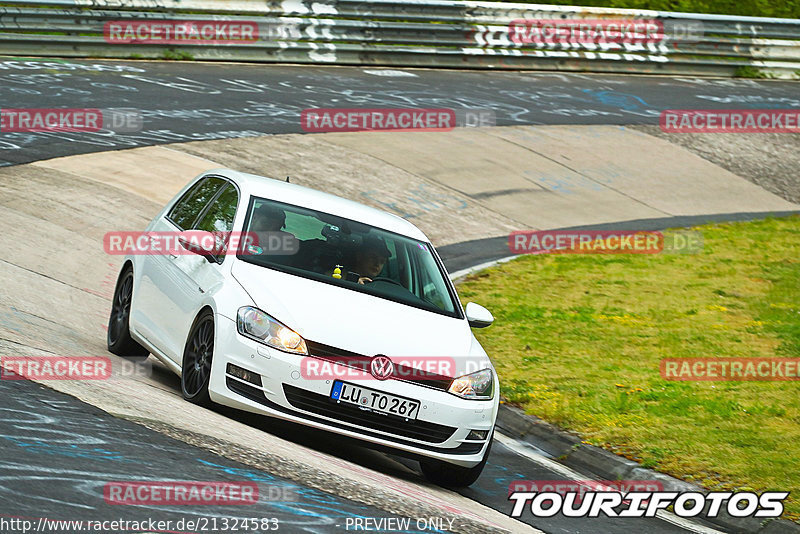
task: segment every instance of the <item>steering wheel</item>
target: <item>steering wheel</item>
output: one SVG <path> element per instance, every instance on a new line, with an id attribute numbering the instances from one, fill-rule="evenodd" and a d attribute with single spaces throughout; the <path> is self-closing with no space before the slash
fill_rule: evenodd
<path id="1" fill-rule="evenodd" d="M 395 280 L 387 277 L 378 277 L 372 279 L 372 282 L 376 282 L 380 281 L 392 283 L 401 287 L 405 289 L 403 285 Z"/>

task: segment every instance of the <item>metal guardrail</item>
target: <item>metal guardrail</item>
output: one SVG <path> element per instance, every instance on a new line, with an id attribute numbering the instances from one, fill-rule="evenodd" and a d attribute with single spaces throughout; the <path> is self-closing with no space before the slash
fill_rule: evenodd
<path id="1" fill-rule="evenodd" d="M 529 4 L 436 0 L 89 0 L 14 0 L 0 3 L 0 51 L 1 55 L 112 58 L 187 58 L 230 61 L 551 70 L 641 73 L 732 75 L 757 71 L 773 77 L 800 78 L 800 20 Z M 113 43 L 104 34 L 104 25 L 109 22 L 226 21 L 257 24 L 259 39 L 248 42 Z M 637 42 L 601 42 L 574 40 L 521 40 L 513 27 L 540 26 L 546 21 L 612 23 L 619 21 L 654 21 L 665 29 L 660 39 Z"/>

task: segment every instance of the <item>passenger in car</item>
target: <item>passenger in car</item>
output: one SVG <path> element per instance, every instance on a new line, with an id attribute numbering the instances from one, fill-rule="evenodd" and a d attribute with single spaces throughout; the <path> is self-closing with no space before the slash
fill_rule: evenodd
<path id="1" fill-rule="evenodd" d="M 286 214 L 283 210 L 262 204 L 253 211 L 252 220 L 249 231 L 256 235 L 258 242 L 258 247 L 265 253 L 276 255 L 287 255 L 296 254 L 298 247 L 298 240 L 293 234 L 284 231 Z"/>

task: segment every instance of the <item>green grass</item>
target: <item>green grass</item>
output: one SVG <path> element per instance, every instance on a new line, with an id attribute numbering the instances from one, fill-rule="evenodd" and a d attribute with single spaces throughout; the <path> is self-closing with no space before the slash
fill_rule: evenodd
<path id="1" fill-rule="evenodd" d="M 710 488 L 798 491 L 800 481 L 800 382 L 670 382 L 660 378 L 659 361 L 671 357 L 800 357 L 800 216 L 751 222 L 700 226 L 705 247 L 699 254 L 617 255 L 528 255 L 469 277 L 458 288 L 463 301 L 475 301 L 488 307 L 497 319 L 492 327 L 475 333 L 493 360 L 500 376 L 502 396 L 532 413 L 561 427 L 580 432 L 584 439 L 656 469 Z M 786 517 L 800 519 L 800 494 L 792 494 L 786 502 Z"/>
<path id="2" fill-rule="evenodd" d="M 166 49 L 162 51 L 162 59 L 168 60 L 185 61 L 191 61 L 195 58 L 189 53 L 182 50 Z"/>
<path id="3" fill-rule="evenodd" d="M 736 69 L 733 76 L 741 78 L 750 78 L 759 79 L 770 78 L 771 76 L 767 73 L 757 68 L 749 66 L 741 66 Z"/>

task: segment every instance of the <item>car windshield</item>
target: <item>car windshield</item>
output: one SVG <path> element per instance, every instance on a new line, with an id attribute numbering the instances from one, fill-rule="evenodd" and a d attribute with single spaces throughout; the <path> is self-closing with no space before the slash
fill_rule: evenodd
<path id="1" fill-rule="evenodd" d="M 237 255 L 240 260 L 310 279 L 373 295 L 419 308 L 459 318 L 456 301 L 442 269 L 429 244 L 338 216 L 252 196 L 243 230 L 254 238 L 251 245 L 245 239 Z"/>

